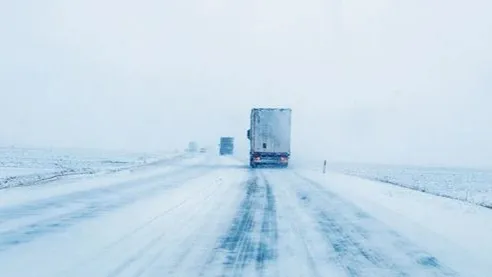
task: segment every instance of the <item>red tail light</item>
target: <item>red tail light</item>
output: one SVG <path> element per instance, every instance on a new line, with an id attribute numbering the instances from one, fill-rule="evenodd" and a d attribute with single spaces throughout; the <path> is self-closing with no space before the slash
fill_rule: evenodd
<path id="1" fill-rule="evenodd" d="M 260 157 L 255 157 L 254 160 L 256 161 L 260 161 Z"/>
<path id="2" fill-rule="evenodd" d="M 279 159 L 283 162 L 287 162 L 288 160 L 288 158 L 286 157 L 282 157 Z"/>

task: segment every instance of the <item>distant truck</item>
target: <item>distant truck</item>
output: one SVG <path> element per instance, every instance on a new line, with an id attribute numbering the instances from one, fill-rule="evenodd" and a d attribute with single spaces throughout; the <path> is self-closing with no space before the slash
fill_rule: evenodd
<path id="1" fill-rule="evenodd" d="M 194 153 L 198 151 L 198 144 L 196 142 L 192 141 L 191 142 L 190 141 L 188 145 L 187 152 L 189 152 Z"/>
<path id="2" fill-rule="evenodd" d="M 250 141 L 250 166 L 254 168 L 261 165 L 280 167 L 288 167 L 291 151 L 291 109 L 285 108 L 255 108 L 251 110 L 250 124 L 250 128 L 247 132 L 247 136 Z"/>
<path id="3" fill-rule="evenodd" d="M 232 137 L 221 137 L 220 139 L 219 150 L 219 154 L 222 155 L 233 155 L 234 151 L 234 138 Z"/>

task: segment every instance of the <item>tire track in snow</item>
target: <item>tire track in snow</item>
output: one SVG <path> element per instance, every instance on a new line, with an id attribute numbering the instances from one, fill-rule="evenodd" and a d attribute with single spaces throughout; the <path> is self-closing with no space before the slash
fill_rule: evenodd
<path id="1" fill-rule="evenodd" d="M 137 225 L 132 229 L 116 238 L 116 240 L 104 246 L 79 262 L 75 265 L 61 271 L 55 276 L 80 276 L 85 273 L 90 275 L 107 276 L 145 276 L 154 265 L 160 259 L 162 254 L 178 253 L 180 243 L 174 244 L 176 240 L 182 240 L 182 233 L 187 234 L 189 228 L 196 229 L 196 221 L 211 198 L 217 197 L 219 190 L 224 188 L 217 182 L 206 184 L 202 183 L 200 178 L 178 188 L 164 196 L 175 203 L 161 211 L 157 209 L 158 213 Z M 178 234 L 169 225 L 175 225 L 184 230 Z M 150 201 L 156 203 L 161 202 L 161 198 L 159 197 Z"/>
<path id="2" fill-rule="evenodd" d="M 296 173 L 303 185 L 297 187 L 298 202 L 311 211 L 314 217 L 318 220 L 319 228 L 336 254 L 336 261 L 345 271 L 349 277 L 369 276 L 423 276 L 459 276 L 455 271 L 444 265 L 435 257 L 421 249 L 376 219 L 369 216 L 353 204 L 342 199 L 335 194 L 325 189 L 319 184 Z"/>
<path id="3" fill-rule="evenodd" d="M 158 249 L 156 252 L 152 254 L 149 260 L 142 266 L 138 269 L 136 273 L 131 276 L 138 277 L 143 275 L 146 271 L 148 269 L 154 265 L 154 264 L 160 257 L 168 248 L 168 246 L 159 244 L 165 237 L 169 232 L 162 232 L 151 240 L 136 252 L 127 259 L 118 265 L 111 273 L 106 276 L 111 277 L 115 277 L 120 275 L 134 263 L 141 259 L 149 258 L 145 255 L 157 247 Z M 220 188 L 216 188 L 216 189 L 208 193 L 200 202 L 205 202 L 211 198 Z M 196 204 L 195 207 L 195 211 L 200 209 L 200 205 Z"/>
<path id="4" fill-rule="evenodd" d="M 150 227 L 158 222 L 158 220 L 165 216 L 173 213 L 187 202 L 187 199 L 182 201 L 176 205 L 171 207 L 163 212 L 155 216 L 143 224 L 139 226 L 110 244 L 105 246 L 103 249 L 90 258 L 69 269 L 62 271 L 58 276 L 62 277 L 65 276 L 70 276 L 69 272 L 72 272 L 76 270 L 82 270 L 83 267 L 86 266 L 100 258 L 102 255 L 106 254 L 122 244 L 126 241 L 129 240 L 140 232 Z"/>
<path id="5" fill-rule="evenodd" d="M 277 259 L 277 243 L 278 237 L 276 207 L 275 197 L 272 188 L 265 178 L 258 176 L 257 171 L 251 171 L 250 177 L 246 184 L 246 190 L 244 198 L 241 203 L 234 219 L 228 231 L 218 242 L 218 246 L 205 266 L 200 276 L 206 276 L 205 272 L 210 264 L 223 257 L 223 264 L 222 276 L 242 276 L 246 268 L 250 267 L 258 273 L 261 277 L 267 269 L 268 264 Z"/>
<path id="6" fill-rule="evenodd" d="M 264 210 L 264 214 L 261 228 L 260 239 L 256 261 L 256 267 L 259 272 L 263 272 L 265 268 L 265 262 L 269 261 L 273 261 L 277 259 L 277 248 L 276 248 L 278 240 L 277 221 L 276 207 L 275 198 L 271 186 L 267 180 L 263 179 L 265 183 L 266 197 L 267 202 Z"/>
<path id="7" fill-rule="evenodd" d="M 196 258 L 196 252 L 202 253 L 201 258 L 205 257 L 209 247 L 213 247 L 212 244 L 204 247 L 201 243 L 205 242 L 203 237 L 206 232 L 217 225 L 221 219 L 221 214 L 216 214 L 217 211 L 227 207 L 228 201 L 223 198 L 231 195 L 231 191 L 237 190 L 232 186 L 223 186 L 222 180 L 218 186 L 209 196 L 202 200 L 202 204 L 196 206 L 199 211 L 192 214 L 188 217 L 181 228 L 183 231 L 182 236 L 176 246 L 173 247 L 173 251 L 172 258 L 168 257 L 170 253 L 165 253 L 165 250 L 168 250 L 169 245 L 164 245 L 157 254 L 156 254 L 133 275 L 133 277 L 148 276 L 153 276 L 152 273 L 161 274 L 166 274 L 169 276 L 187 276 L 191 273 L 183 273 L 182 270 L 189 270 L 190 261 L 186 259 L 190 259 L 195 267 L 197 261 L 202 261 Z M 156 265 L 157 270 L 153 269 Z M 212 239 L 209 243 L 213 243 Z"/>
<path id="8" fill-rule="evenodd" d="M 232 225 L 225 237 L 218 248 L 226 251 L 226 259 L 223 263 L 227 270 L 224 272 L 230 272 L 232 276 L 241 276 L 242 271 L 247 264 L 255 260 L 255 252 L 256 250 L 255 243 L 252 236 L 254 231 L 255 204 L 258 191 L 258 177 L 256 174 L 247 182 L 246 195 L 242 202 Z M 223 275 L 228 276 L 228 274 Z"/>
<path id="9" fill-rule="evenodd" d="M 284 224 L 284 230 L 283 241 L 279 244 L 283 246 L 280 259 L 278 262 L 283 263 L 279 265 L 285 275 L 289 274 L 294 275 L 294 272 L 299 276 L 321 277 L 323 271 L 319 269 L 325 265 L 324 261 L 319 259 L 324 253 L 320 252 L 317 243 L 313 246 L 313 242 L 318 241 L 318 237 L 313 237 L 314 231 L 309 221 L 309 215 L 306 215 L 304 209 L 297 204 L 297 198 L 295 191 L 289 183 L 276 180 L 280 191 L 277 195 L 279 200 L 279 214 L 282 219 L 279 224 Z M 294 271 L 291 268 L 282 268 L 282 265 L 290 265 L 293 263 L 298 263 Z M 325 275 L 336 276 L 331 274 L 326 274 L 329 270 L 325 270 Z"/>
<path id="10" fill-rule="evenodd" d="M 345 268 L 347 275 L 352 277 L 363 276 L 367 276 L 366 268 L 375 268 L 382 269 L 382 277 L 389 273 L 393 276 L 408 277 L 411 276 L 401 271 L 396 265 L 392 263 L 389 257 L 385 257 L 380 253 L 364 245 L 361 241 L 364 236 L 359 233 L 352 228 L 346 226 L 349 222 L 343 222 L 343 223 L 336 221 L 329 215 L 324 212 L 319 212 L 319 223 L 322 231 L 328 239 L 337 255 L 337 262 Z"/>

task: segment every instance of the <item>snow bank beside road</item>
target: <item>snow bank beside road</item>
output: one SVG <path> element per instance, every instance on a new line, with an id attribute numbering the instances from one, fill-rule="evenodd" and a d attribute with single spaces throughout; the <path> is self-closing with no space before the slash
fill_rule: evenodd
<path id="1" fill-rule="evenodd" d="M 104 152 L 92 150 L 60 149 L 38 149 L 16 148 L 0 148 L 0 189 L 6 188 L 39 184 L 73 176 L 88 175 L 98 173 L 106 173 L 118 171 L 158 162 L 167 159 L 180 155 L 180 153 L 160 153 L 155 155 L 141 154 L 132 154 L 109 152 Z"/>
<path id="2" fill-rule="evenodd" d="M 191 157 L 187 159 L 175 159 L 169 158 L 169 166 L 160 166 L 138 167 L 127 170 L 123 170 L 110 174 L 94 174 L 88 175 L 83 178 L 67 179 L 63 179 L 46 186 L 22 186 L 10 189 L 0 190 L 0 208 L 5 206 L 16 205 L 22 205 L 27 203 L 64 195 L 77 193 L 94 189 L 102 189 L 122 183 L 135 182 L 137 185 L 140 180 L 151 178 L 177 170 L 194 166 L 201 163 L 205 157 Z M 161 165 L 160 163 L 155 165 Z"/>
<path id="3" fill-rule="evenodd" d="M 345 174 L 352 175 L 390 184 L 409 188 L 425 192 L 444 197 L 451 198 L 476 204 L 486 207 L 492 208 L 492 170 L 467 169 L 459 168 L 443 168 L 400 166 L 360 165 L 335 166 L 331 168 Z"/>
<path id="4" fill-rule="evenodd" d="M 429 251 L 445 259 L 447 264 L 452 265 L 469 276 L 487 276 L 492 270 L 490 263 L 490 252 L 492 248 L 492 211 L 482 207 L 466 203 L 396 186 L 389 186 L 383 183 L 335 173 L 323 174 L 304 169 L 300 174 L 323 185 L 327 189 L 332 191 L 353 203 L 393 228 L 395 230 L 416 242 Z M 468 257 L 464 261 L 463 257 Z"/>
<path id="5" fill-rule="evenodd" d="M 0 167 L 0 180 L 15 176 L 25 176 L 35 174 L 39 174 L 48 173 L 52 170 L 48 169 L 44 169 L 32 168 L 26 167 L 28 168 L 18 167 Z"/>

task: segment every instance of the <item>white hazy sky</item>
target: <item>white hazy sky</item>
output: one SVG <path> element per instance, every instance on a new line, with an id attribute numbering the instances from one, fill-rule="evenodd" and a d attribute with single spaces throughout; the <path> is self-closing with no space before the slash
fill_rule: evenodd
<path id="1" fill-rule="evenodd" d="M 0 2 L 0 145 L 17 145 L 107 148 L 141 150 L 181 149 L 193 138 L 204 144 L 216 144 L 220 135 L 235 135 L 240 146 L 248 143 L 245 136 L 251 107 L 284 106 L 293 108 L 293 155 L 344 161 L 472 165 L 492 165 L 492 21 L 490 0 L 420 0 L 404 1 L 382 0 L 252 0 L 246 1 L 204 0 L 159 1 L 155 0 L 20 0 Z"/>

